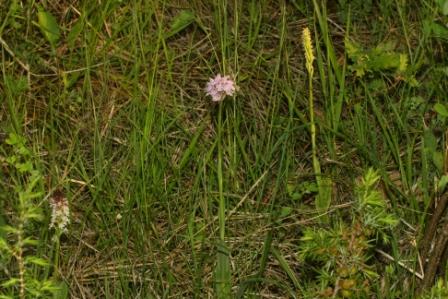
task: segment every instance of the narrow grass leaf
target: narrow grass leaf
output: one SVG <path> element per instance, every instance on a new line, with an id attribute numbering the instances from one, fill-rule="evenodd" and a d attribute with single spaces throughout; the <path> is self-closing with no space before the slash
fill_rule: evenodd
<path id="1" fill-rule="evenodd" d="M 69 47 L 70 48 L 74 48 L 77 37 L 79 36 L 82 31 L 84 27 L 84 23 L 82 19 L 80 19 L 74 24 L 67 36 L 67 43 Z"/>
<path id="2" fill-rule="evenodd" d="M 317 210 L 321 213 L 323 213 L 327 211 L 331 203 L 332 193 L 332 180 L 329 178 L 322 178 L 318 187 L 319 191 L 316 201 L 316 206 Z"/>
<path id="3" fill-rule="evenodd" d="M 5 220 L 1 214 L 0 215 L 0 227 L 2 227 L 6 225 L 6 224 Z M 4 230 L 0 229 L 0 239 L 6 238 L 6 234 Z"/>
<path id="4" fill-rule="evenodd" d="M 244 298 L 246 290 L 250 287 L 251 284 L 255 284 L 261 282 L 263 282 L 263 279 L 256 277 L 251 277 L 242 281 L 239 286 L 235 296 L 236 299 Z"/>
<path id="5" fill-rule="evenodd" d="M 26 256 L 25 263 L 28 264 L 33 264 L 44 267 L 49 265 L 48 261 L 47 261 L 44 259 L 33 256 L 28 256 L 27 258 Z"/>
<path id="6" fill-rule="evenodd" d="M 443 171 L 443 165 L 444 167 L 443 158 L 443 154 L 439 151 L 437 149 L 437 140 L 433 133 L 433 132 L 428 129 L 429 130 L 425 130 L 424 137 L 425 152 L 439 171 Z"/>
<path id="7" fill-rule="evenodd" d="M 193 153 L 196 148 L 197 142 L 199 138 L 206 127 L 205 122 L 197 131 L 193 138 L 192 139 L 190 144 L 185 152 L 182 157 L 179 163 L 178 169 L 181 170 L 183 169 L 186 164 L 190 161 L 191 154 Z"/>
<path id="8" fill-rule="evenodd" d="M 18 229 L 8 225 L 5 225 L 0 227 L 0 231 L 5 232 L 7 234 L 16 234 L 20 231 Z"/>
<path id="9" fill-rule="evenodd" d="M 229 257 L 230 253 L 224 241 L 220 240 L 217 245 L 218 252 L 217 257 L 217 266 L 215 274 L 216 282 L 216 286 L 217 298 L 222 299 L 227 299 L 231 298 L 231 286 L 230 259 Z"/>
<path id="10" fill-rule="evenodd" d="M 39 243 L 39 241 L 30 237 L 28 237 L 23 240 L 23 244 L 26 245 L 37 246 Z"/>
<path id="11" fill-rule="evenodd" d="M 1 237 L 0 238 L 0 251 L 6 252 L 8 253 L 12 253 L 12 251 L 9 246 L 5 239 Z"/>
<path id="12" fill-rule="evenodd" d="M 273 236 L 272 230 L 269 230 L 267 234 L 263 245 L 263 249 L 260 263 L 260 267 L 258 272 L 258 276 L 261 278 L 262 277 L 267 265 L 269 255 L 271 251 L 271 248 Z"/>
<path id="13" fill-rule="evenodd" d="M 436 22 L 428 21 L 427 21 L 423 23 L 424 31 L 426 32 L 432 37 L 443 39 L 448 39 L 448 28 Z"/>
<path id="14" fill-rule="evenodd" d="M 299 289 L 300 289 L 300 284 L 296 274 L 294 272 L 289 265 L 288 262 L 278 250 L 274 248 L 272 248 L 272 252 L 279 263 L 281 267 L 286 273 L 293 283 L 296 288 Z"/>

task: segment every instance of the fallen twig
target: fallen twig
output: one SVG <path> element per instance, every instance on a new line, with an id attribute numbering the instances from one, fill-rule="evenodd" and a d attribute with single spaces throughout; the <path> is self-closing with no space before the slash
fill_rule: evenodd
<path id="1" fill-rule="evenodd" d="M 399 261 L 398 261 L 393 257 L 385 252 L 379 249 L 375 249 L 375 251 L 383 256 L 387 259 L 391 261 L 395 262 L 403 268 L 414 275 L 418 278 L 422 280 L 424 279 L 424 273 L 419 273 L 416 271 L 405 265 L 403 262 Z"/>

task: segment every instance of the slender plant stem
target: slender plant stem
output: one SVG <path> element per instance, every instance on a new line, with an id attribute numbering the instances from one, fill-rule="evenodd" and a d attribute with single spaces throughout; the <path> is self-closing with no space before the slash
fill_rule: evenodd
<path id="1" fill-rule="evenodd" d="M 320 179 L 321 171 L 319 162 L 317 158 L 316 136 L 316 129 L 314 115 L 314 100 L 313 95 L 312 76 L 313 72 L 310 72 L 309 77 L 308 83 L 309 91 L 309 98 L 310 126 L 311 140 L 312 148 L 312 152 L 313 166 L 316 177 L 316 179 L 318 183 L 319 186 L 320 183 Z"/>
<path id="2" fill-rule="evenodd" d="M 25 277 L 24 279 L 25 273 L 25 266 L 23 258 L 23 223 L 21 220 L 21 222 L 18 229 L 17 238 L 17 249 L 16 258 L 18 263 L 19 271 L 19 286 L 20 284 L 19 295 L 20 299 L 24 299 L 25 297 Z"/>
<path id="3" fill-rule="evenodd" d="M 57 231 L 55 236 L 54 247 L 55 245 L 54 258 L 54 268 L 53 275 L 56 280 L 59 276 L 59 258 L 60 246 L 60 242 L 61 232 Z"/>
<path id="4" fill-rule="evenodd" d="M 218 125 L 218 180 L 219 202 L 219 210 L 218 214 L 219 222 L 219 232 L 220 240 L 224 241 L 225 235 L 225 200 L 223 194 L 223 184 L 222 161 L 223 156 L 222 149 L 222 105 L 219 106 Z"/>

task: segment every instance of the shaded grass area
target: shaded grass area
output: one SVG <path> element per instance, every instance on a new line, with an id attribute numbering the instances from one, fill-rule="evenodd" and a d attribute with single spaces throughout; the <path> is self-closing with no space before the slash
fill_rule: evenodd
<path id="1" fill-rule="evenodd" d="M 4 162 L 11 149 L 3 142 L 11 131 L 25 136 L 45 179 L 40 187 L 45 195 L 61 187 L 70 201 L 71 225 L 60 241 L 58 276 L 68 284 L 72 298 L 183 298 L 226 297 L 227 293 L 246 298 L 303 298 L 342 296 L 334 279 L 345 275 L 335 270 L 323 271 L 320 264 L 307 261 L 299 254 L 305 229 L 335 228 L 342 222 L 347 224 L 340 235 L 356 236 L 351 213 L 355 184 L 370 166 L 377 170 L 382 180 L 378 188 L 387 200 L 388 211 L 401 220 L 389 233 L 389 244 L 373 238 L 374 247 L 390 254 L 395 261 L 405 261 L 407 267 L 420 273 L 417 244 L 425 226 L 426 216 L 443 190 L 437 190 L 438 182 L 447 171 L 446 119 L 434 111 L 434 103 L 446 103 L 446 32 L 436 26 L 447 22 L 435 1 L 417 1 L 410 4 L 399 1 L 338 1 L 255 1 L 194 1 L 104 1 L 95 4 L 90 1 L 26 3 L 7 1 L 0 4 L 2 73 L 0 101 L 2 177 L 1 190 L 2 219 L 9 223 L 14 217 L 14 183 Z M 370 249 L 366 263 L 372 271 L 385 275 L 347 288 L 356 299 L 364 287 L 381 298 L 411 298 L 419 279 L 401 266 Z M 301 34 L 304 27 L 311 28 L 316 57 L 313 87 L 315 120 L 317 127 L 317 154 L 324 178 L 330 183 L 331 201 L 328 210 L 315 209 L 316 179 L 312 161 L 307 80 Z M 203 91 L 208 79 L 218 73 L 232 75 L 240 89 L 236 96 L 214 105 Z M 37 23 L 38 5 L 56 17 L 62 36 L 53 48 Z M 43 201 L 47 223 L 32 228 L 42 242 L 37 253 L 52 259 L 49 207 Z M 179 15 L 185 12 L 194 19 L 181 21 Z M 185 22 L 185 28 L 176 27 L 176 22 Z"/>

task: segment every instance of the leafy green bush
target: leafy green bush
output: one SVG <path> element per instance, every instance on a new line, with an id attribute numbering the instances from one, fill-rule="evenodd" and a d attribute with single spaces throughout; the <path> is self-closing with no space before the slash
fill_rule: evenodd
<path id="1" fill-rule="evenodd" d="M 379 276 L 369 262 L 372 250 L 379 241 L 388 243 L 388 234 L 391 228 L 397 224 L 397 218 L 388 212 L 386 202 L 378 188 L 379 174 L 370 168 L 356 185 L 355 196 L 352 207 L 351 222 L 339 220 L 330 228 L 306 228 L 304 232 L 299 250 L 299 255 L 303 261 L 312 266 L 312 271 L 316 274 L 310 284 L 309 295 L 314 297 L 319 296 L 336 296 L 351 298 L 357 298 L 368 295 L 374 279 Z"/>

